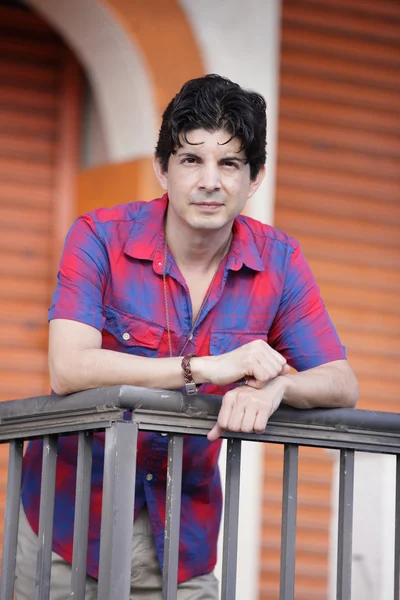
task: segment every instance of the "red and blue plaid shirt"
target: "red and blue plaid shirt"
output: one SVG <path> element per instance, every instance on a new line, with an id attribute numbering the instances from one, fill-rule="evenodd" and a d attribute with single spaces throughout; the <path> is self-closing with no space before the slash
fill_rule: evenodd
<path id="1" fill-rule="evenodd" d="M 169 356 L 163 287 L 164 239 L 163 222 L 168 200 L 166 195 L 152 202 L 136 202 L 117 206 L 111 209 L 99 209 L 81 217 L 74 223 L 67 237 L 49 318 L 71 319 L 90 325 L 102 332 L 102 348 L 154 358 Z M 201 312 L 192 338 L 185 351 L 201 356 L 222 354 L 258 338 L 266 340 L 297 370 L 303 370 L 346 357 L 344 350 L 326 311 L 313 276 L 297 242 L 283 233 L 250 218 L 240 216 L 234 221 L 232 246 L 221 264 L 206 303 Z M 211 443 L 203 437 L 185 436 L 184 446 L 179 573 L 179 582 L 210 572 L 214 569 L 222 502 L 218 462 L 220 441 Z M 147 504 L 160 562 L 162 566 L 166 491 L 167 439 L 158 433 L 139 434 L 135 514 Z M 53 550 L 71 563 L 76 472 L 77 436 L 59 438 L 55 507 Z M 192 311 L 188 288 L 172 256 L 169 253 L 166 266 L 170 298 L 170 324 L 173 353 L 177 356 L 192 327 Z M 94 577 L 98 576 L 104 441 L 104 434 L 98 433 L 94 440 L 87 572 Z M 24 461 L 22 501 L 28 520 L 37 534 L 38 526 L 42 441 L 29 442 Z M 223 394 L 227 389 L 204 383 L 200 392 Z"/>

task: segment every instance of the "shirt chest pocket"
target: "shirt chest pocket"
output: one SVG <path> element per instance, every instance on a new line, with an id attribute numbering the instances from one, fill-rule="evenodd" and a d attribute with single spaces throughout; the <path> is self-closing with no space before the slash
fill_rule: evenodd
<path id="1" fill-rule="evenodd" d="M 105 319 L 104 328 L 108 333 L 112 335 L 116 342 L 116 346 L 114 349 L 124 352 L 142 356 L 154 357 L 158 355 L 161 339 L 164 332 L 164 327 L 147 321 L 131 315 L 109 305 L 104 308 Z"/>
<path id="2" fill-rule="evenodd" d="M 220 355 L 230 351 L 256 340 L 260 339 L 266 342 L 268 341 L 268 332 L 264 331 L 226 331 L 212 330 L 210 336 L 210 355 Z"/>

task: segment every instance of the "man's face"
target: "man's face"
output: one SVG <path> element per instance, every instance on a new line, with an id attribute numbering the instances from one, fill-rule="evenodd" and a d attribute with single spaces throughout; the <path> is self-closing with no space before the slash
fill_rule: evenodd
<path id="1" fill-rule="evenodd" d="M 247 201 L 254 193 L 261 183 L 264 173 L 263 168 L 254 180 L 250 180 L 250 169 L 244 151 L 240 151 L 241 141 L 236 138 L 229 140 L 231 136 L 224 130 L 209 132 L 203 129 L 195 129 L 186 135 L 188 142 L 181 138 L 182 146 L 178 148 L 176 153 L 170 156 L 167 172 L 163 171 L 159 162 L 155 161 L 155 170 L 162 187 L 168 192 L 169 200 L 168 219 L 177 224 L 185 224 L 196 230 L 218 230 L 230 225 L 234 219 L 243 209 Z"/>

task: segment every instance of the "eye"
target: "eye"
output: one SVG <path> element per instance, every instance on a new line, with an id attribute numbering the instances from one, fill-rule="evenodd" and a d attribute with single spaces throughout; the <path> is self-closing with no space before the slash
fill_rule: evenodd
<path id="1" fill-rule="evenodd" d="M 239 168 L 239 164 L 235 161 L 227 160 L 228 161 L 223 161 L 223 166 L 227 166 L 226 167 L 238 169 Z"/>
<path id="2" fill-rule="evenodd" d="M 198 159 L 195 157 L 186 157 L 182 159 L 181 164 L 194 164 L 198 163 Z"/>

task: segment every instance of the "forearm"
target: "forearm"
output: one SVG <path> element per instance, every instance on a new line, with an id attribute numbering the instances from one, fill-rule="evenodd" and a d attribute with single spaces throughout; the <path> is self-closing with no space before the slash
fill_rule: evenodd
<path id="1" fill-rule="evenodd" d="M 58 394 L 63 395 L 86 389 L 124 384 L 147 387 L 170 389 L 178 389 L 184 386 L 183 370 L 181 365 L 182 357 L 164 358 L 152 358 L 136 356 L 131 354 L 101 349 L 101 334 L 98 330 L 78 322 L 56 319 L 50 323 L 49 356 L 50 379 L 53 390 Z M 193 378 L 196 384 L 212 383 L 218 386 L 228 385 L 245 377 L 252 381 L 254 387 L 262 387 L 264 383 L 286 370 L 286 360 L 262 340 L 256 340 L 225 354 L 211 356 L 193 357 L 190 364 Z"/>
<path id="2" fill-rule="evenodd" d="M 184 386 L 184 381 L 181 363 L 182 357 L 164 358 L 153 358 L 143 357 L 102 349 L 82 349 L 68 356 L 64 354 L 58 361 L 50 359 L 50 375 L 52 388 L 56 393 L 63 395 L 82 390 L 122 384 L 165 389 L 178 389 Z M 199 384 L 207 381 L 207 359 L 192 359 L 192 371 L 195 382 Z"/>
<path id="3" fill-rule="evenodd" d="M 340 360 L 301 372 L 297 373 L 280 376 L 284 390 L 282 402 L 287 404 L 296 408 L 331 407 L 354 407 L 357 401 L 358 395 L 358 386 L 356 378 L 351 368 L 346 361 Z"/>

